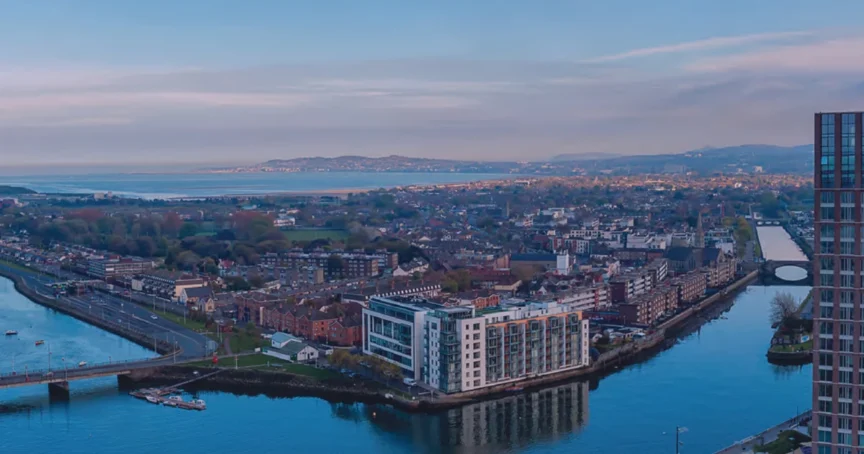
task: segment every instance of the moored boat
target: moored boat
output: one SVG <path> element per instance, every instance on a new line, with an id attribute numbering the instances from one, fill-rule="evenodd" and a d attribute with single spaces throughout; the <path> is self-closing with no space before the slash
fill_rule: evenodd
<path id="1" fill-rule="evenodd" d="M 81 361 L 81 363 L 80 361 L 78 365 L 79 369 L 80 367 L 84 367 L 88 364 L 87 363 L 86 361 Z"/>
<path id="2" fill-rule="evenodd" d="M 151 403 L 156 404 L 160 404 L 159 399 L 153 396 L 148 396 L 150 395 L 146 396 L 146 400 Z"/>
<path id="3" fill-rule="evenodd" d="M 37 340 L 35 343 L 36 347 L 37 346 L 43 345 L 45 341 L 43 340 Z"/>
<path id="4" fill-rule="evenodd" d="M 5 333 L 6 336 L 13 336 L 18 334 L 19 333 L 15 330 L 7 330 Z"/>

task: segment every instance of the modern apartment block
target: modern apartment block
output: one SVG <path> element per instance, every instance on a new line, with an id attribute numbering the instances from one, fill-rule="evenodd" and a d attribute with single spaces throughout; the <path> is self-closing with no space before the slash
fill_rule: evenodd
<path id="1" fill-rule="evenodd" d="M 625 303 L 630 301 L 636 297 L 650 291 L 656 284 L 655 280 L 656 272 L 644 268 L 613 277 L 609 283 L 611 299 L 613 303 Z"/>
<path id="2" fill-rule="evenodd" d="M 364 353 L 375 355 L 401 366 L 405 375 L 445 393 L 465 392 L 586 366 L 590 363 L 588 320 L 583 320 L 581 312 L 558 302 L 523 304 L 477 310 L 472 306 L 446 307 L 418 298 L 384 298 L 374 297 L 363 311 Z"/>
<path id="3" fill-rule="evenodd" d="M 819 334 L 813 350 L 813 411 L 812 436 L 816 453 L 822 454 L 864 454 L 864 330 L 862 326 L 864 306 L 862 251 L 862 195 L 862 113 L 816 113 L 815 118 L 815 187 L 814 296 L 818 304 L 814 306 L 814 332 Z"/>

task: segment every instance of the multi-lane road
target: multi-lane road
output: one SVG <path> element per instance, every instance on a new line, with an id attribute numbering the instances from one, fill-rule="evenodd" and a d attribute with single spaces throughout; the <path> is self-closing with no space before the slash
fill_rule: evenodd
<path id="1" fill-rule="evenodd" d="M 145 333 L 150 337 L 179 346 L 183 352 L 177 357 L 184 359 L 199 358 L 209 355 L 214 351 L 216 344 L 204 334 L 198 333 L 162 317 L 159 310 L 153 311 L 112 294 L 100 293 L 92 293 L 82 296 L 61 296 L 56 299 L 60 304 L 68 304 L 76 309 L 119 325 Z M 58 281 L 46 275 L 0 264 L 3 271 L 21 277 L 25 285 L 43 295 L 53 297 L 54 291 L 50 284 Z"/>

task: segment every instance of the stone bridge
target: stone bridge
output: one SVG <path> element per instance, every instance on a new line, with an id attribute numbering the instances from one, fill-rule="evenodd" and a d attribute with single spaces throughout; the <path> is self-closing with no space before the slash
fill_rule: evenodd
<path id="1" fill-rule="evenodd" d="M 767 260 L 760 265 L 760 280 L 763 284 L 798 285 L 813 286 L 813 265 L 811 261 L 797 261 Z"/>

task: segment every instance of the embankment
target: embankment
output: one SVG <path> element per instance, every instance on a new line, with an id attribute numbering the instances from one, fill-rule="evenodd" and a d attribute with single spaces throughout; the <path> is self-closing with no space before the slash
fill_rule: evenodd
<path id="1" fill-rule="evenodd" d="M 153 349 L 154 345 L 154 339 L 143 332 L 128 328 L 83 311 L 77 308 L 41 294 L 28 286 L 22 277 L 1 267 L 0 276 L 5 277 L 13 281 L 14 286 L 17 291 L 32 301 L 48 308 L 75 318 L 94 326 L 122 337 L 146 348 Z M 173 352 L 172 346 L 164 341 L 156 341 L 156 351 L 160 354 L 168 354 Z"/>
<path id="2" fill-rule="evenodd" d="M 387 398 L 388 390 L 378 385 L 348 380 L 324 381 L 314 381 L 283 373 L 249 369 L 226 370 L 218 375 L 196 383 L 194 389 L 222 391 L 251 395 L 263 394 L 281 397 L 311 396 L 339 402 L 343 401 L 390 404 L 407 411 L 418 412 L 427 412 L 462 406 L 470 403 L 497 398 L 509 394 L 508 388 L 516 386 L 527 389 L 541 388 L 576 379 L 599 379 L 625 366 L 645 361 L 660 351 L 674 345 L 676 336 L 689 329 L 696 329 L 707 320 L 720 315 L 728 306 L 716 310 L 717 303 L 726 301 L 730 305 L 735 292 L 744 288 L 758 276 L 758 271 L 754 271 L 732 283 L 720 292 L 710 296 L 664 323 L 659 329 L 642 340 L 624 345 L 601 355 L 589 367 L 541 376 L 491 387 L 476 391 L 438 397 L 431 399 L 425 397 L 411 400 L 395 396 Z M 169 366 L 158 369 L 140 382 L 158 385 L 169 385 L 187 379 L 195 372 L 203 373 L 212 369 L 205 367 L 199 368 L 188 366 Z"/>

